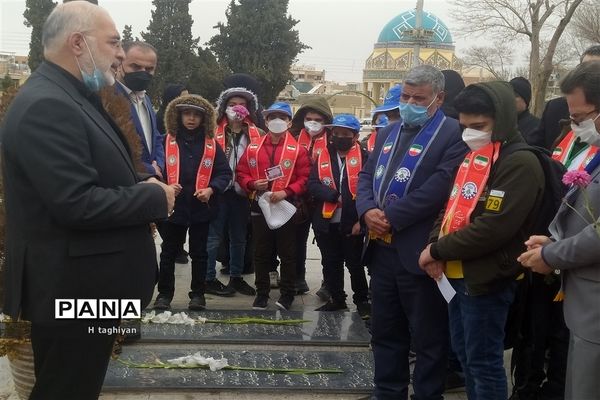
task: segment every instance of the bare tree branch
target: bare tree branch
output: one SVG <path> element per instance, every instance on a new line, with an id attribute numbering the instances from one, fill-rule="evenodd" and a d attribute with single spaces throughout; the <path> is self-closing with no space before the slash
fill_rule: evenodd
<path id="1" fill-rule="evenodd" d="M 466 0 L 452 0 L 453 10 L 452 15 L 460 25 L 462 36 L 469 33 L 484 34 L 489 38 L 501 38 L 514 42 L 521 36 L 527 37 L 530 47 L 528 60 L 529 66 L 529 79 L 532 84 L 533 101 L 532 110 L 539 115 L 544 107 L 546 87 L 553 69 L 557 62 L 567 62 L 573 55 L 561 48 L 557 50 L 560 39 L 578 7 L 585 0 L 480 0 L 476 1 Z M 506 58 L 489 48 L 473 47 L 467 53 L 466 61 L 472 65 L 477 65 L 489 71 L 497 77 L 504 77 L 510 69 L 507 65 L 511 63 Z M 510 54 L 514 52 L 514 47 L 504 49 Z M 493 56 L 493 61 L 480 59 Z M 596 17 L 594 21 L 600 25 L 600 18 Z M 593 24 L 583 22 L 587 27 Z M 595 5 L 599 2 L 594 0 Z"/>
<path id="2" fill-rule="evenodd" d="M 575 37 L 590 44 L 595 43 L 600 43 L 600 3 L 596 2 L 590 4 L 585 4 L 578 8 L 577 12 L 573 15 L 572 28 Z"/>
<path id="3" fill-rule="evenodd" d="M 496 80 L 509 80 L 512 72 L 510 66 L 513 61 L 513 53 L 507 44 L 499 42 L 494 42 L 492 46 L 473 46 L 467 50 L 463 59 L 465 65 L 470 66 L 474 66 L 482 68 L 492 74 Z"/>

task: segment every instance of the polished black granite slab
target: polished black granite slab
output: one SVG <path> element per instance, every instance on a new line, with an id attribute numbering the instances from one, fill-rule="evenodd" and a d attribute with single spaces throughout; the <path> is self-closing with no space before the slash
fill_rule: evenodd
<path id="1" fill-rule="evenodd" d="M 373 359 L 370 351 L 312 351 L 238 350 L 215 350 L 214 347 L 204 348 L 200 345 L 135 344 L 137 345 L 124 347 L 121 355 L 122 359 L 138 363 L 153 362 L 157 358 L 164 362 L 170 359 L 201 352 L 204 357 L 227 358 L 229 365 L 266 368 L 309 368 L 313 369 L 336 368 L 342 369 L 344 373 L 334 374 L 298 375 L 279 374 L 268 372 L 222 370 L 213 372 L 209 370 L 197 369 L 141 369 L 128 367 L 115 360 L 111 360 L 103 388 L 104 392 L 117 391 L 156 390 L 207 391 L 234 389 L 270 391 L 294 391 L 309 390 L 313 392 L 358 393 L 368 393 L 372 391 L 373 373 Z"/>
<path id="2" fill-rule="evenodd" d="M 246 343 L 251 342 L 257 344 L 291 344 L 353 346 L 368 346 L 370 339 L 370 335 L 363 321 L 356 312 L 336 312 L 292 311 L 288 312 L 270 311 L 217 311 L 191 312 L 185 311 L 193 318 L 200 316 L 208 319 L 221 320 L 239 317 L 254 317 L 274 319 L 301 319 L 310 321 L 296 325 L 231 324 L 212 323 L 197 324 L 193 326 L 185 325 L 157 324 L 142 324 L 141 331 L 141 343 L 171 342 L 190 343 Z M 172 310 L 173 313 L 184 310 Z"/>

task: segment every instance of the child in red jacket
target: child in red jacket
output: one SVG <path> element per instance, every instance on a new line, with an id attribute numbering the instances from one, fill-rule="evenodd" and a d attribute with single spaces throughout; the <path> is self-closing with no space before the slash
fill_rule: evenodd
<path id="1" fill-rule="evenodd" d="M 289 310 L 294 300 L 296 271 L 296 236 L 293 218 L 279 228 L 271 230 L 257 204 L 257 198 L 267 192 L 271 192 L 269 202 L 276 203 L 283 200 L 292 201 L 305 192 L 310 169 L 310 162 L 307 152 L 288 131 L 291 125 L 292 114 L 290 106 L 285 103 L 277 102 L 263 112 L 267 123 L 268 133 L 248 146 L 237 166 L 236 177 L 238 184 L 252 195 L 252 216 L 254 248 L 255 280 L 257 294 L 252 308 L 263 310 L 267 308 L 270 288 L 269 272 L 272 265 L 273 252 L 276 252 L 281 261 L 281 296 L 275 305 L 284 310 Z"/>

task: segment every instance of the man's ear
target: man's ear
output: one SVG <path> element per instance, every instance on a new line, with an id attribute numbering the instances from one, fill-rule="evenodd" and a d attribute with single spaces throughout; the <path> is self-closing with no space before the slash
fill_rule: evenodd
<path id="1" fill-rule="evenodd" d="M 85 42 L 82 34 L 78 32 L 72 32 L 67 38 L 68 47 L 75 57 L 79 57 L 86 52 L 86 42 Z"/>
<path id="2" fill-rule="evenodd" d="M 438 106 L 441 106 L 443 103 L 444 102 L 446 93 L 443 91 L 442 91 L 438 93 L 437 98 L 438 96 L 437 102 Z"/>

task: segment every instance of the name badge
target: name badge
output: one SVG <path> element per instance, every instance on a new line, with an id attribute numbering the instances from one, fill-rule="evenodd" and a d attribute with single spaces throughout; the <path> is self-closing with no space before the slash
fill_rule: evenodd
<path id="1" fill-rule="evenodd" d="M 265 173 L 268 181 L 272 181 L 284 176 L 283 171 L 280 165 L 279 165 L 272 167 L 265 170 Z"/>

